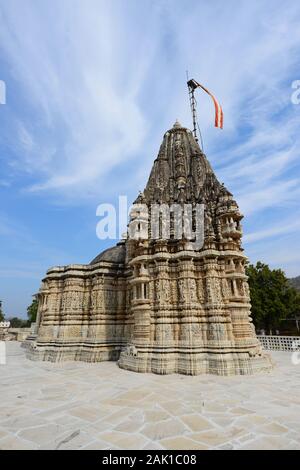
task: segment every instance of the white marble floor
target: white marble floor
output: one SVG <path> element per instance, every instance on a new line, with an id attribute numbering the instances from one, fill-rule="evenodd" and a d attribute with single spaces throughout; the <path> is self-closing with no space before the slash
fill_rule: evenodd
<path id="1" fill-rule="evenodd" d="M 109 362 L 93 364 L 74 362 L 55 364 L 44 362 L 32 362 L 26 359 L 20 343 L 8 342 L 7 347 L 7 365 L 0 365 L 0 449 L 222 449 L 300 449 L 300 365 L 292 365 L 291 354 L 286 352 L 271 352 L 276 365 L 275 370 L 267 375 L 229 377 L 203 376 L 194 377 L 177 375 L 163 376 L 148 374 L 138 374 L 119 369 L 116 363 Z"/>

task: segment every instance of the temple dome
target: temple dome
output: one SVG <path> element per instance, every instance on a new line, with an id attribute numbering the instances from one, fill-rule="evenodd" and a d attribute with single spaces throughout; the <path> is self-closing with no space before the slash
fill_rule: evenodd
<path id="1" fill-rule="evenodd" d="M 125 262 L 126 250 L 125 244 L 124 242 L 120 242 L 115 246 L 107 249 L 102 252 L 93 259 L 90 263 L 91 265 L 96 264 L 100 262 L 101 261 L 115 263 L 121 264 Z"/>

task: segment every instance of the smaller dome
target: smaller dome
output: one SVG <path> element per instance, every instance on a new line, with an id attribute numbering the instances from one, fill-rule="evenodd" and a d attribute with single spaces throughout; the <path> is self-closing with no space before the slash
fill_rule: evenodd
<path id="1" fill-rule="evenodd" d="M 91 265 L 96 264 L 102 261 L 121 264 L 125 262 L 126 252 L 125 242 L 120 242 L 115 246 L 107 249 L 102 252 L 97 256 L 90 262 Z"/>

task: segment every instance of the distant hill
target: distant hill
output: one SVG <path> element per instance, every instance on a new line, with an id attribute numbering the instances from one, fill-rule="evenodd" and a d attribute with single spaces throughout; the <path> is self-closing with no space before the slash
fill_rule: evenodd
<path id="1" fill-rule="evenodd" d="M 298 290 L 300 290 L 300 276 L 297 276 L 297 277 L 289 279 L 290 284 L 295 288 Z"/>

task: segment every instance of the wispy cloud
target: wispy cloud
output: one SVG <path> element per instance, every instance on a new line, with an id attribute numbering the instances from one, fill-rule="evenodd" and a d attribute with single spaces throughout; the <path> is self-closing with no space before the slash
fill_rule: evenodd
<path id="1" fill-rule="evenodd" d="M 288 233 L 299 232 L 300 230 L 300 219 L 299 214 L 295 214 L 295 216 L 291 219 L 283 220 L 279 223 L 274 224 L 266 229 L 253 232 L 244 235 L 244 242 L 248 243 L 252 242 L 256 242 L 265 239 L 269 239 L 274 237 L 280 235 Z"/>
<path id="2" fill-rule="evenodd" d="M 143 44 L 147 49 L 147 55 L 140 54 L 138 36 L 148 32 L 148 22 L 144 20 L 140 28 L 136 25 L 134 32 L 124 27 L 120 20 L 120 12 L 107 2 L 91 1 L 88 8 L 82 2 L 66 0 L 63 4 L 56 2 L 41 5 L 34 2 L 12 2 L 2 7 L 2 21 L 1 40 L 2 50 L 10 62 L 13 76 L 18 78 L 28 99 L 28 106 L 34 108 L 36 125 L 32 127 L 31 116 L 26 120 L 30 122 L 31 132 L 26 121 L 19 128 L 19 141 L 25 150 L 25 155 L 19 154 L 19 164 L 25 169 L 34 167 L 36 174 L 36 183 L 31 186 L 31 190 L 55 190 L 78 197 L 84 187 L 96 185 L 97 180 L 124 159 L 129 159 L 140 147 L 145 135 L 147 124 L 137 101 L 138 94 L 141 90 L 144 76 L 150 66 L 156 47 L 155 35 L 151 37 L 154 27 Z M 50 156 L 45 163 L 42 155 L 46 153 Z M 49 147 L 51 139 L 54 144 Z M 137 52 L 138 58 L 133 57 Z"/>

